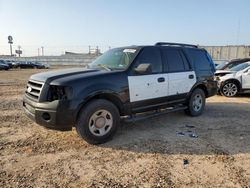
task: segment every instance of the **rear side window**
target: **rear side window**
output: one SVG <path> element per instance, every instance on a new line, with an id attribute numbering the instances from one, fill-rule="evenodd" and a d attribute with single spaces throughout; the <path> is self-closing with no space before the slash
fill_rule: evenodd
<path id="1" fill-rule="evenodd" d="M 188 50 L 191 57 L 193 61 L 194 65 L 196 69 L 197 70 L 204 71 L 211 70 L 211 64 L 212 64 L 209 60 L 207 55 L 205 51 L 197 50 Z"/>
<path id="2" fill-rule="evenodd" d="M 190 67 L 185 56 L 182 51 L 177 49 L 173 49 L 163 48 L 163 53 L 165 61 L 164 62 L 166 66 L 164 66 L 164 71 L 173 72 L 179 72 L 187 70 L 190 70 Z"/>
<path id="3" fill-rule="evenodd" d="M 141 64 L 151 64 L 152 69 L 152 73 L 161 73 L 162 71 L 162 66 L 160 50 L 158 48 L 150 47 L 145 47 L 141 53 L 139 55 L 138 59 L 136 60 L 135 67 L 136 67 Z"/>

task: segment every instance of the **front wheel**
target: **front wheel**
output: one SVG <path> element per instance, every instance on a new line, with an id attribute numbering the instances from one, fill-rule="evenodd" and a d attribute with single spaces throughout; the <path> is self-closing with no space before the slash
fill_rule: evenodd
<path id="1" fill-rule="evenodd" d="M 194 90 L 191 95 L 188 101 L 188 105 L 187 103 L 188 108 L 185 111 L 188 115 L 193 116 L 198 116 L 202 114 L 204 110 L 205 104 L 205 94 L 203 90 L 198 88 Z"/>
<path id="2" fill-rule="evenodd" d="M 238 91 L 238 87 L 234 82 L 228 81 L 230 82 L 227 82 L 222 86 L 220 90 L 221 94 L 227 97 L 233 97 L 237 95 Z"/>
<path id="3" fill-rule="evenodd" d="M 111 139 L 114 135 L 120 123 L 120 117 L 119 112 L 116 106 L 112 103 L 106 100 L 100 99 L 96 100 L 94 100 L 88 103 L 80 112 L 78 120 L 76 125 L 76 129 L 79 135 L 90 144 L 99 144 L 104 143 Z"/>

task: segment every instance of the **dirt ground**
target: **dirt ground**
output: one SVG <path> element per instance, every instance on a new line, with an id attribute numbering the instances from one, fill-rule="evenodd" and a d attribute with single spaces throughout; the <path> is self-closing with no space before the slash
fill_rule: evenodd
<path id="1" fill-rule="evenodd" d="M 78 137 L 75 130 L 67 132 L 62 132 L 46 129 L 36 124 L 26 117 L 22 109 L 22 98 L 28 78 L 32 74 L 44 70 L 12 70 L 8 71 L 0 71 L 0 176 L 0 187 L 250 187 L 250 95 L 243 95 L 233 98 L 226 98 L 219 95 L 208 99 L 206 109 L 202 116 L 194 118 L 187 116 L 182 112 L 173 113 L 132 123 L 122 123 L 121 127 L 113 140 L 103 145 L 93 146 Z M 195 137 L 189 137 L 192 132 Z M 189 163 L 184 166 L 184 162 Z"/>

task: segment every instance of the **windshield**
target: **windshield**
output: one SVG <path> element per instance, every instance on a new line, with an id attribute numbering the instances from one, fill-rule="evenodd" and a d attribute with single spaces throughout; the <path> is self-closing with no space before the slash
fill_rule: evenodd
<path id="1" fill-rule="evenodd" d="M 217 68 L 215 69 L 219 70 L 223 69 L 228 63 L 229 62 L 223 62 L 221 63 L 215 67 Z"/>
<path id="2" fill-rule="evenodd" d="M 109 70 L 125 70 L 132 62 L 138 53 L 139 49 L 133 48 L 115 48 L 117 49 L 112 49 L 108 51 L 94 61 L 90 64 L 87 66 L 90 68 L 94 68 L 94 69 L 98 68 Z"/>
<path id="3" fill-rule="evenodd" d="M 240 71 L 250 66 L 250 63 L 245 63 L 238 65 L 230 69 L 230 71 L 237 71 L 235 72 Z"/>

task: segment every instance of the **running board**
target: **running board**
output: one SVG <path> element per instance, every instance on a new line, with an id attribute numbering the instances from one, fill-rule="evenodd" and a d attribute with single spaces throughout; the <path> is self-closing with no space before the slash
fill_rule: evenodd
<path id="1" fill-rule="evenodd" d="M 145 119 L 154 117 L 165 114 L 172 112 L 174 112 L 187 109 L 187 106 L 179 106 L 177 107 L 172 107 L 164 109 L 161 109 L 153 111 L 141 113 L 133 114 L 135 115 L 125 116 L 121 117 L 121 118 L 124 122 L 128 122 L 129 123 Z"/>

